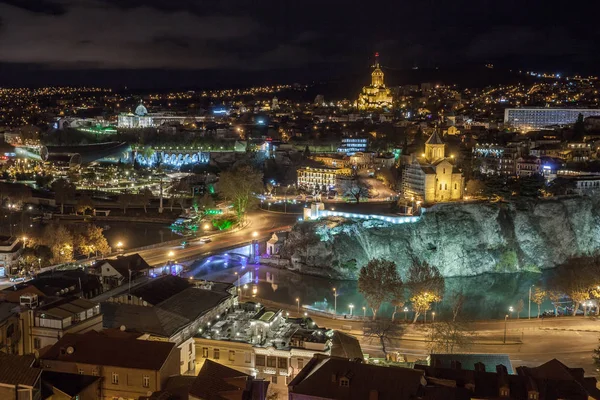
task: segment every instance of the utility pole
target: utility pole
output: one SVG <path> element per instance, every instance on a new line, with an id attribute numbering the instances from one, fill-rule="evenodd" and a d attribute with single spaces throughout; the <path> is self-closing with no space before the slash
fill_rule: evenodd
<path id="1" fill-rule="evenodd" d="M 163 179 L 161 175 L 160 180 L 160 196 L 159 213 L 161 213 L 162 215 L 163 209 Z"/>
<path id="2" fill-rule="evenodd" d="M 529 290 L 528 307 L 528 319 L 531 319 L 531 300 L 532 292 L 531 288 L 535 285 L 530 285 Z"/>
<path id="3" fill-rule="evenodd" d="M 504 345 L 506 343 L 507 327 L 507 323 L 508 315 L 505 315 L 505 320 L 504 333 L 504 337 L 503 341 Z"/>

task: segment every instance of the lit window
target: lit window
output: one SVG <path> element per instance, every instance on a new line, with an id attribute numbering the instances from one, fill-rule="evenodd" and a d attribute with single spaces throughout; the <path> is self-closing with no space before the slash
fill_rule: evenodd
<path id="1" fill-rule="evenodd" d="M 235 361 L 235 351 L 230 350 L 229 353 L 229 361 Z"/>
<path id="2" fill-rule="evenodd" d="M 150 386 L 150 377 L 145 375 L 143 377 L 143 387 L 145 388 L 149 388 Z"/>
<path id="3" fill-rule="evenodd" d="M 203 347 L 202 352 L 202 357 L 204 358 L 208 358 L 209 350 L 207 347 Z"/>
<path id="4" fill-rule="evenodd" d="M 214 349 L 214 354 L 213 358 L 216 360 L 218 360 L 220 357 L 220 350 L 218 349 Z"/>
<path id="5" fill-rule="evenodd" d="M 112 378 L 111 380 L 112 384 L 116 384 L 115 385 L 119 384 L 119 376 L 118 374 L 113 372 L 112 374 Z"/>

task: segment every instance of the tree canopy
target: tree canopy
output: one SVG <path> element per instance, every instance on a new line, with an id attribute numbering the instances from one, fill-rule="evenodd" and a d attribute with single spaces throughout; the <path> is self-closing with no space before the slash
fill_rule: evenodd
<path id="1" fill-rule="evenodd" d="M 380 259 L 372 259 L 367 265 L 362 267 L 359 274 L 358 283 L 358 289 L 365 298 L 373 313 L 373 319 L 375 319 L 378 311 L 382 304 L 395 298 L 401 289 L 402 281 L 397 271 L 397 267 L 395 263 L 391 261 Z"/>

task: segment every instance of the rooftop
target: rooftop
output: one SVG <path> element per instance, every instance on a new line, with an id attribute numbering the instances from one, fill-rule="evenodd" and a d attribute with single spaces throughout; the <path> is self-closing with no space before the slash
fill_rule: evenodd
<path id="1" fill-rule="evenodd" d="M 324 351 L 329 347 L 332 332 L 324 328 L 320 328 L 309 318 L 285 318 L 281 310 L 270 310 L 253 303 L 244 303 L 241 307 L 221 316 L 209 326 L 203 327 L 197 336 L 206 339 L 233 341 L 248 343 L 256 347 L 272 347 L 277 349 L 286 350 L 292 348 L 303 348 L 308 343 L 313 343 Z"/>
<path id="2" fill-rule="evenodd" d="M 160 370 L 175 347 L 175 343 L 168 342 L 140 340 L 131 338 L 120 338 L 93 331 L 83 334 L 66 334 L 43 355 L 43 360 L 53 360 L 76 363 L 80 363 L 148 370 Z"/>
<path id="3" fill-rule="evenodd" d="M 32 355 L 22 356 L 14 355 L 10 355 L 0 352 L 0 383 L 10 385 L 17 385 L 34 386 L 38 379 L 42 371 L 41 369 L 32 367 L 36 358 Z"/>

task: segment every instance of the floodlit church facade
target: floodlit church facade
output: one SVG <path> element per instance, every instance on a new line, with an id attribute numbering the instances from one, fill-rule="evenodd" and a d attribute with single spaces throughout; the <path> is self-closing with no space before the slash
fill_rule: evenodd
<path id="1" fill-rule="evenodd" d="M 430 204 L 440 202 L 455 201 L 463 198 L 464 186 L 464 178 L 461 172 L 455 169 L 452 158 L 445 157 L 445 145 L 441 138 L 436 130 L 427 141 L 425 145 L 425 152 L 419 156 L 413 155 L 411 161 L 405 166 L 403 174 L 403 189 L 404 197 L 409 199 L 413 198 L 417 201 L 421 201 L 425 204 Z"/>
<path id="2" fill-rule="evenodd" d="M 375 109 L 390 108 L 392 107 L 393 99 L 390 89 L 385 86 L 384 79 L 384 74 L 380 67 L 378 59 L 378 52 L 375 55 L 375 62 L 374 69 L 371 74 L 371 85 L 363 87 L 362 91 L 359 96 L 357 103 L 358 108 L 362 110 Z"/>

